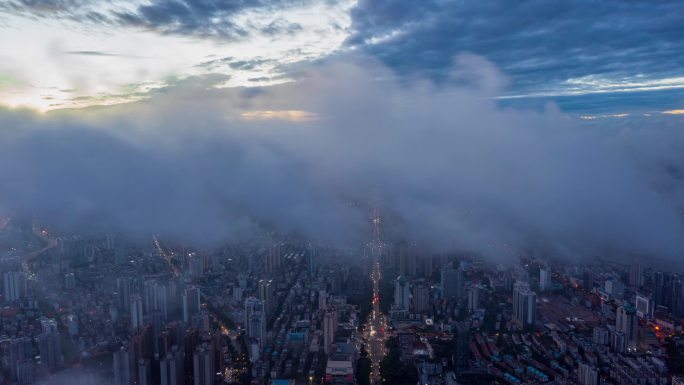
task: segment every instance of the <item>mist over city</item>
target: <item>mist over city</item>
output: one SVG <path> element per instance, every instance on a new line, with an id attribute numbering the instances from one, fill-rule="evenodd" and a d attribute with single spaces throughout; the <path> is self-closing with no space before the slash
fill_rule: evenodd
<path id="1" fill-rule="evenodd" d="M 522 2 L 321 0 L 236 2 L 187 0 L 118 1 L 10 0 L 0 3 L 0 34 L 5 48 L 0 55 L 0 265 L 3 281 L 0 314 L 0 384 L 195 385 L 244 384 L 505 384 L 684 384 L 684 35 L 684 7 L 678 2 Z"/>

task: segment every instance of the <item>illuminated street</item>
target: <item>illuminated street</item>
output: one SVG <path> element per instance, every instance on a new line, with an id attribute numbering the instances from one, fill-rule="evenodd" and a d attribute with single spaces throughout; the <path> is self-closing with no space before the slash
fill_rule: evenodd
<path id="1" fill-rule="evenodd" d="M 373 295 L 372 299 L 373 305 L 373 309 L 364 329 L 365 331 L 365 338 L 368 342 L 368 350 L 372 368 L 370 377 L 372 385 L 381 383 L 380 370 L 380 363 L 384 357 L 385 353 L 386 327 L 386 322 L 385 315 L 380 311 L 379 282 L 381 278 L 380 270 L 380 266 L 377 261 L 373 267 L 371 278 L 373 282 Z"/>

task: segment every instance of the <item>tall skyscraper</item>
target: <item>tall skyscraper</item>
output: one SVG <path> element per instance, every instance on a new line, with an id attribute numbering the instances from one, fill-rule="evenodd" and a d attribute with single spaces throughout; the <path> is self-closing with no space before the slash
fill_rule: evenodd
<path id="1" fill-rule="evenodd" d="M 453 361 L 457 371 L 457 374 L 464 369 L 468 367 L 468 363 L 470 352 L 469 346 L 470 340 L 470 333 L 469 329 L 470 325 L 466 322 L 458 322 L 456 325 L 456 329 L 453 336 L 455 348 L 454 351 L 454 357 Z"/>
<path id="2" fill-rule="evenodd" d="M 619 280 L 615 279 L 610 279 L 605 281 L 605 285 L 604 286 L 605 292 L 609 295 L 611 299 L 622 299 L 624 295 L 625 288 L 623 284 Z"/>
<path id="3" fill-rule="evenodd" d="M 541 267 L 539 273 L 539 287 L 540 291 L 546 291 L 550 289 L 551 287 L 551 277 L 550 270 L 546 267 Z"/>
<path id="4" fill-rule="evenodd" d="M 684 317 L 684 280 L 678 277 L 672 280 L 671 301 L 671 310 L 674 315 L 678 317 Z"/>
<path id="5" fill-rule="evenodd" d="M 305 253 L 306 258 L 307 270 L 307 271 L 310 275 L 314 274 L 315 270 L 316 270 L 315 257 L 315 251 L 314 247 L 310 244 L 308 244 Z"/>
<path id="6" fill-rule="evenodd" d="M 214 356 L 211 345 L 203 344 L 195 351 L 193 359 L 194 375 L 194 385 L 213 385 L 215 375 L 214 364 Z"/>
<path id="7" fill-rule="evenodd" d="M 447 299 L 456 298 L 462 298 L 463 284 L 463 271 L 460 266 L 455 270 L 452 265 L 448 265 L 443 267 L 441 271 L 441 285 L 442 293 L 443 297 Z"/>
<path id="8" fill-rule="evenodd" d="M 174 345 L 166 356 L 166 357 L 160 360 L 160 381 L 161 385 L 184 385 L 185 376 L 184 375 L 184 362 L 183 353 Z"/>
<path id="9" fill-rule="evenodd" d="M 654 276 L 654 283 L 653 298 L 655 307 L 663 306 L 671 309 L 671 294 L 672 286 L 671 286 L 673 274 L 668 272 L 657 271 Z"/>
<path id="10" fill-rule="evenodd" d="M 130 304 L 130 308 L 131 328 L 135 330 L 139 329 L 144 324 L 143 302 L 142 298 L 137 295 L 132 298 Z"/>
<path id="11" fill-rule="evenodd" d="M 282 249 L 282 245 L 279 243 L 273 245 L 265 257 L 265 273 L 272 275 L 276 273 L 280 267 L 282 262 L 282 257 L 281 253 Z"/>
<path id="12" fill-rule="evenodd" d="M 4 289 L 3 293 L 5 302 L 11 302 L 23 299 L 26 294 L 27 290 L 26 277 L 23 272 L 15 271 L 11 271 L 3 274 Z"/>
<path id="13" fill-rule="evenodd" d="M 28 337 L 20 337 L 11 339 L 9 345 L 9 355 L 10 377 L 11 380 L 17 380 L 17 364 L 22 361 L 26 360 L 30 360 L 33 356 L 32 340 Z M 30 365 L 33 365 L 32 360 Z"/>
<path id="14" fill-rule="evenodd" d="M 479 304 L 480 286 L 478 285 L 471 285 L 467 290 L 468 308 L 469 312 L 472 312 L 479 308 Z"/>
<path id="15" fill-rule="evenodd" d="M 326 312 L 323 319 L 324 350 L 325 354 L 328 355 L 332 353 L 332 346 L 334 343 L 337 330 L 337 311 L 333 308 L 329 308 Z"/>
<path id="16" fill-rule="evenodd" d="M 116 281 L 116 289 L 118 298 L 118 302 L 117 304 L 120 310 L 130 311 L 130 299 L 132 292 L 132 281 L 130 277 L 119 277 Z"/>
<path id="17" fill-rule="evenodd" d="M 428 314 L 430 311 L 430 302 L 429 287 L 422 285 L 418 285 L 414 287 L 412 305 L 413 303 L 413 312 L 419 314 Z"/>
<path id="18" fill-rule="evenodd" d="M 53 370 L 61 366 L 63 361 L 61 345 L 61 338 L 55 320 L 44 318 L 41 322 L 42 333 L 37 337 L 42 366 L 49 370 Z"/>
<path id="19" fill-rule="evenodd" d="M 643 270 L 641 262 L 635 261 L 630 267 L 629 280 L 629 284 L 631 287 L 640 288 L 643 284 Z"/>
<path id="20" fill-rule="evenodd" d="M 580 363 L 578 366 L 578 379 L 580 385 L 599 385 L 599 377 L 597 369 L 589 364 L 585 363 Z"/>
<path id="21" fill-rule="evenodd" d="M 138 377 L 137 385 L 152 385 L 151 374 L 150 360 L 146 359 L 139 359 L 137 367 L 138 373 Z"/>
<path id="22" fill-rule="evenodd" d="M 133 351 L 126 346 L 124 346 L 113 353 L 113 363 L 114 385 L 130 385 L 133 383 L 134 377 L 133 371 L 134 355 Z"/>
<path id="23" fill-rule="evenodd" d="M 622 306 L 618 307 L 616 317 L 616 331 L 624 333 L 626 346 L 628 350 L 635 350 L 637 345 L 637 329 L 638 327 L 636 315 L 636 310 L 628 303 L 624 303 Z"/>
<path id="24" fill-rule="evenodd" d="M 653 317 L 654 313 L 653 300 L 649 298 L 646 294 L 637 293 L 635 297 L 635 303 L 636 313 L 638 317 L 643 318 L 649 319 Z"/>
<path id="25" fill-rule="evenodd" d="M 408 313 L 410 309 L 410 284 L 407 278 L 403 276 L 399 276 L 395 281 L 394 302 L 393 310 L 402 311 Z"/>
<path id="26" fill-rule="evenodd" d="M 400 275 L 408 277 L 417 277 L 417 267 L 418 263 L 417 256 L 417 249 L 415 244 L 404 242 L 399 245 L 399 271 Z"/>
<path id="27" fill-rule="evenodd" d="M 318 310 L 322 310 L 327 308 L 327 294 L 325 289 L 320 289 L 318 293 Z"/>
<path id="28" fill-rule="evenodd" d="M 205 264 L 204 257 L 196 253 L 189 253 L 188 258 L 189 274 L 192 279 L 199 279 L 203 277 L 204 273 L 204 266 Z"/>
<path id="29" fill-rule="evenodd" d="M 71 273 L 67 273 L 64 275 L 64 279 L 65 289 L 69 290 L 74 289 L 76 285 L 76 280 L 75 275 L 72 271 Z"/>
<path id="30" fill-rule="evenodd" d="M 182 296 L 183 318 L 183 322 L 190 323 L 192 319 L 192 317 L 200 311 L 200 288 L 192 286 L 185 289 Z"/>
<path id="31" fill-rule="evenodd" d="M 271 317 L 276 309 L 275 284 L 273 280 L 269 279 L 263 279 L 259 281 L 259 285 L 258 290 L 259 298 L 263 301 L 267 319 Z"/>
<path id="32" fill-rule="evenodd" d="M 147 280 L 143 286 L 143 295 L 144 313 L 148 314 L 156 312 L 160 312 L 163 320 L 167 320 L 169 315 L 168 288 L 163 284 L 154 280 Z"/>
<path id="33" fill-rule="evenodd" d="M 34 383 L 35 379 L 35 366 L 33 360 L 29 359 L 22 359 L 16 363 L 16 368 L 15 368 L 17 375 L 17 385 L 30 385 Z"/>
<path id="34" fill-rule="evenodd" d="M 262 300 L 252 297 L 248 297 L 245 301 L 245 325 L 247 337 L 258 339 L 260 347 L 265 343 L 266 327 L 266 319 L 264 307 L 264 303 Z"/>
<path id="35" fill-rule="evenodd" d="M 534 324 L 536 316 L 536 293 L 531 290 L 528 283 L 524 282 L 516 282 L 514 285 L 512 298 L 513 306 L 513 319 L 519 326 L 524 327 Z"/>

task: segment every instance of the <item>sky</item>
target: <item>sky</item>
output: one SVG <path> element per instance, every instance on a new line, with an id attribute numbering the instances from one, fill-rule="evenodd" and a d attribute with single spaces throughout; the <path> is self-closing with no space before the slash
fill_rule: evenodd
<path id="1" fill-rule="evenodd" d="M 3 51 L 0 55 L 0 104 L 12 107 L 26 107 L 42 110 L 119 103 L 148 97 L 150 91 L 189 77 L 218 73 L 227 77 L 218 87 L 270 85 L 295 80 L 302 66 L 343 56 L 361 54 L 378 59 L 402 77 L 426 76 L 440 83 L 446 80 L 455 55 L 465 52 L 483 56 L 498 66 L 509 77 L 509 84 L 497 97 L 512 106 L 539 107 L 551 100 L 569 112 L 656 112 L 684 108 L 684 45 L 680 27 L 684 24 L 684 5 L 679 1 L 597 1 L 575 0 L 560 2 L 536 0 L 510 1 L 411 0 L 269 0 L 247 1 L 192 0 L 5 0 L 0 5 L 0 32 L 3 38 Z"/>
<path id="2" fill-rule="evenodd" d="M 0 181 L 0 216 L 41 218 L 62 228 L 77 231 L 112 231 L 145 238 L 153 234 L 207 245 L 242 239 L 265 229 L 302 233 L 321 242 L 361 245 L 369 234 L 367 205 L 374 204 L 393 217 L 393 231 L 405 238 L 441 250 L 467 250 L 493 257 L 518 255 L 522 250 L 540 250 L 550 255 L 587 258 L 608 253 L 623 256 L 645 255 L 678 262 L 684 254 L 684 58 L 684 6 L 681 2 L 503 1 L 400 0 L 372 1 L 286 0 L 276 1 L 148 0 L 144 1 L 10 0 L 0 3 Z"/>

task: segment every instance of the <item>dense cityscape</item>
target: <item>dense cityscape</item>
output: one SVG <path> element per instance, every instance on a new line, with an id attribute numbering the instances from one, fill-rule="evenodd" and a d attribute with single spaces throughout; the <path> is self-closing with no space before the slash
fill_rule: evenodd
<path id="1" fill-rule="evenodd" d="M 0 0 L 0 385 L 684 385 L 684 0 Z"/>
<path id="2" fill-rule="evenodd" d="M 211 252 L 187 249 L 153 237 L 147 242 L 132 243 L 110 234 L 94 237 L 55 234 L 35 223 L 5 220 L 0 234 L 2 245 L 3 291 L 0 329 L 2 384 L 216 385 L 221 384 L 502 384 L 681 384 L 678 374 L 684 373 L 684 341 L 681 322 L 684 315 L 684 276 L 652 268 L 639 259 L 630 264 L 597 258 L 588 263 L 571 264 L 535 255 L 523 255 L 508 265 L 466 255 L 431 253 L 424 247 L 383 234 L 381 213 L 374 209 L 369 217 L 373 229 L 367 242 L 356 251 L 317 246 L 295 238 L 275 241 L 270 237 L 227 246 Z"/>

